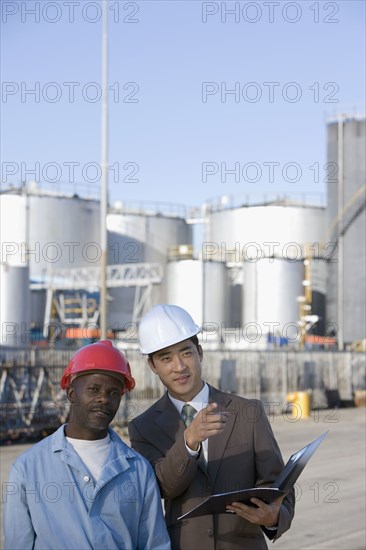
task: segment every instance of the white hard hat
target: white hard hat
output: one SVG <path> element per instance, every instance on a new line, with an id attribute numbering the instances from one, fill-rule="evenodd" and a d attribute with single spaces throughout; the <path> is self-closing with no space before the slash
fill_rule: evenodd
<path id="1" fill-rule="evenodd" d="M 139 328 L 139 336 L 141 353 L 148 355 L 169 346 L 190 338 L 200 332 L 200 327 L 196 325 L 188 312 L 179 306 L 164 304 L 155 305 L 142 319 Z"/>

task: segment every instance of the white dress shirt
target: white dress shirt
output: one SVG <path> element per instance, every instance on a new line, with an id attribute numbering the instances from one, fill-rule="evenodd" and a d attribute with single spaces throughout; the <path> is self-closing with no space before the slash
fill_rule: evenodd
<path id="1" fill-rule="evenodd" d="M 206 408 L 209 402 L 209 390 L 208 386 L 205 382 L 202 389 L 192 400 L 187 402 L 179 400 L 173 397 L 168 393 L 168 395 L 173 404 L 176 408 L 180 416 L 182 415 L 182 411 L 184 404 L 188 403 L 197 410 L 197 413 Z M 207 439 L 202 442 L 202 448 L 204 456 L 206 463 L 208 459 L 208 441 Z M 194 451 L 187 446 L 186 443 L 186 448 L 190 455 L 194 456 L 198 456 L 200 449 L 198 451 Z"/>

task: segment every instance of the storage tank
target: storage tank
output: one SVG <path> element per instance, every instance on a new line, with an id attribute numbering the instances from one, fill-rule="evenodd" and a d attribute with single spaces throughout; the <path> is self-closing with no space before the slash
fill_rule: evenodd
<path id="1" fill-rule="evenodd" d="M 40 277 L 46 274 L 49 267 L 67 268 L 95 266 L 99 264 L 101 255 L 100 240 L 100 211 L 99 202 L 74 196 L 67 196 L 29 195 L 29 248 L 36 251 L 30 258 L 30 278 Z"/>
<path id="2" fill-rule="evenodd" d="M 289 261 L 279 258 L 263 258 L 257 261 L 244 261 L 243 266 L 244 278 L 243 293 L 243 327 L 249 326 L 253 323 L 258 326 L 253 326 L 253 332 L 258 328 L 258 334 L 272 334 L 299 342 L 299 326 L 300 314 L 298 297 L 304 294 L 303 288 L 304 266 L 302 261 Z"/>
<path id="3" fill-rule="evenodd" d="M 98 265 L 100 261 L 100 210 L 98 201 L 80 198 L 76 195 L 67 195 L 39 190 L 35 184 L 30 184 L 25 188 L 10 190 L 0 195 L 1 211 L 1 226 L 2 258 L 8 265 L 26 268 L 22 276 L 17 276 L 17 285 L 23 281 L 26 287 L 20 294 L 26 293 L 29 299 L 27 318 L 38 327 L 42 327 L 45 319 L 46 290 L 29 291 L 29 282 L 41 282 L 53 268 L 85 267 Z M 12 285 L 5 292 L 5 294 L 21 291 Z M 11 279 L 7 278 L 1 283 L 8 286 Z M 29 276 L 26 283 L 25 272 Z"/>
<path id="4" fill-rule="evenodd" d="M 319 206 L 297 205 L 290 202 L 286 204 L 266 204 L 255 206 L 241 206 L 208 213 L 208 242 L 211 246 L 203 244 L 202 253 L 208 259 L 238 263 L 244 260 L 248 254 L 259 258 L 261 249 L 264 256 L 290 257 L 299 259 L 302 255 L 303 248 L 305 243 L 319 243 L 324 240 L 326 224 L 325 217 L 325 208 Z"/>
<path id="5" fill-rule="evenodd" d="M 29 264 L 29 274 L 32 282 L 38 282 L 46 277 L 50 269 L 99 266 L 101 254 L 100 239 L 100 203 L 96 200 L 81 198 L 77 195 L 69 195 L 44 191 L 33 185 L 23 189 L 13 190 L 1 195 L 1 217 L 2 261 L 6 261 L 11 265 L 24 266 Z M 192 242 L 192 232 L 182 216 L 147 212 L 140 208 L 135 211 L 111 209 L 107 216 L 108 244 L 108 264 L 159 263 L 166 267 L 168 248 L 174 244 Z M 135 287 L 123 287 L 108 290 L 108 325 L 120 329 L 131 321 L 136 299 Z M 32 319 L 38 323 L 44 317 L 45 295 L 44 291 L 34 291 L 31 302 L 32 308 Z M 152 303 L 166 301 L 166 286 L 164 281 L 162 285 L 154 285 L 150 297 Z"/>
<path id="6" fill-rule="evenodd" d="M 195 259 L 169 261 L 167 268 L 167 302 L 178 305 L 189 311 L 195 321 L 198 325 L 209 324 L 212 330 L 217 325 L 219 331 L 225 328 L 227 319 L 227 302 L 228 290 L 227 269 L 224 263 L 218 262 L 205 262 Z"/>
<path id="7" fill-rule="evenodd" d="M 178 260 L 170 261 L 167 266 L 167 303 L 174 304 L 179 306 L 187 310 L 198 325 L 201 326 L 203 321 L 203 263 L 199 260 L 187 259 L 185 260 Z"/>
<path id="8" fill-rule="evenodd" d="M 228 278 L 234 281 L 238 278 L 229 274 L 239 270 L 244 262 L 262 264 L 272 260 L 284 258 L 286 266 L 294 262 L 300 263 L 309 253 L 314 266 L 312 283 L 313 299 L 313 312 L 324 322 L 325 314 L 325 282 L 326 274 L 323 257 L 323 244 L 326 233 L 325 207 L 303 203 L 299 203 L 286 199 L 255 205 L 241 205 L 236 198 L 237 206 L 220 205 L 219 209 L 207 207 L 208 227 L 206 239 L 202 244 L 202 258 L 213 259 L 227 263 L 229 270 Z M 250 287 L 251 273 L 247 273 L 247 286 L 240 295 L 239 285 L 234 282 L 230 288 L 230 302 L 234 296 L 242 300 L 241 312 L 230 308 L 228 323 L 234 326 L 239 315 L 242 322 L 245 318 L 244 307 L 245 300 L 252 300 Z M 247 267 L 250 272 L 255 268 Z"/>
<path id="9" fill-rule="evenodd" d="M 328 158 L 329 168 L 327 189 L 328 193 L 327 226 L 328 241 L 332 243 L 334 252 L 327 265 L 327 330 L 337 333 L 340 350 L 345 345 L 365 338 L 366 330 L 365 314 L 366 308 L 365 288 L 366 284 L 366 245 L 365 241 L 366 229 L 365 204 L 366 200 L 365 187 L 366 176 L 365 161 L 365 119 L 342 115 L 329 123 L 327 128 L 328 142 Z"/>
<path id="10" fill-rule="evenodd" d="M 1 249 L 1 262 L 11 266 L 27 266 L 28 262 L 25 253 L 25 244 L 28 240 L 28 219 L 27 214 L 29 205 L 27 195 L 2 193 L 0 196 L 0 225 Z"/>
<path id="11" fill-rule="evenodd" d="M 99 202 L 72 196 L 49 194 L 34 190 L 10 194 L 1 194 L 2 233 L 1 237 L 2 241 L 14 243 L 19 250 L 14 259 L 9 258 L 10 263 L 16 261 L 18 265 L 29 262 L 29 273 L 31 279 L 39 279 L 44 277 L 49 269 L 57 267 L 79 267 L 95 265 L 100 261 L 100 239 Z"/>
<path id="12" fill-rule="evenodd" d="M 183 218 L 179 217 L 145 213 L 135 214 L 131 213 L 126 209 L 120 212 L 114 209 L 108 213 L 107 220 L 107 228 L 111 236 L 110 241 L 110 249 L 119 249 L 122 261 L 113 263 L 144 262 L 159 263 L 166 264 L 168 255 L 168 250 L 172 245 L 188 244 L 192 242 L 192 231 L 190 227 Z"/>
<path id="13" fill-rule="evenodd" d="M 1 262 L 0 283 L 1 297 L 0 302 L 1 344 L 10 346 L 23 345 L 30 341 L 31 323 L 34 319 L 31 312 L 31 294 L 29 288 L 29 269 L 26 243 L 28 242 L 29 227 L 28 222 L 29 200 L 26 194 L 1 193 L 0 198 L 0 225 L 1 247 Z M 43 323 L 44 311 L 37 318 Z"/>
<path id="14" fill-rule="evenodd" d="M 152 286 L 150 300 L 151 304 L 169 302 L 168 296 L 167 283 L 170 277 L 167 272 L 168 264 L 168 251 L 172 246 L 192 243 L 192 229 L 182 217 L 171 215 L 166 216 L 141 210 L 138 214 L 126 208 L 114 208 L 108 213 L 107 220 L 109 251 L 110 263 L 134 263 L 141 262 L 162 264 L 165 275 L 162 284 Z M 109 305 L 109 314 L 110 324 L 122 326 L 131 321 L 135 301 L 135 288 L 116 288 L 109 291 L 110 300 Z"/>
<path id="15" fill-rule="evenodd" d="M 224 262 L 211 261 L 203 262 L 203 291 L 204 295 L 203 302 L 203 319 L 205 323 L 214 323 L 223 328 L 227 326 L 228 316 L 227 306 L 228 302 L 229 288 L 227 268 Z"/>
<path id="16" fill-rule="evenodd" d="M 20 266 L 13 266 L 8 264 L 0 263 L 0 314 L 1 336 L 1 345 L 10 346 L 24 345 L 30 342 L 30 309 L 29 272 L 28 267 Z"/>

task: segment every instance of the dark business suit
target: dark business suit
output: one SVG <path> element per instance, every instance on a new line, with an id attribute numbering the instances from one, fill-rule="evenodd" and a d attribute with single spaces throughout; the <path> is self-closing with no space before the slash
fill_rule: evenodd
<path id="1" fill-rule="evenodd" d="M 154 467 L 165 503 L 167 527 L 172 541 L 172 548 L 178 550 L 232 550 L 236 549 L 259 550 L 267 548 L 262 528 L 233 514 L 210 515 L 177 522 L 178 518 L 212 494 L 259 486 L 270 486 L 282 469 L 283 463 L 280 452 L 261 402 L 257 400 L 250 400 L 221 392 L 209 385 L 209 402 L 218 402 L 220 411 L 229 412 L 224 432 L 208 439 L 208 459 L 207 472 L 203 464 L 188 454 L 184 441 L 185 426 L 167 393 L 149 409 L 128 424 L 132 447 L 148 459 Z M 277 538 L 290 527 L 294 511 L 294 496 L 292 492 L 282 503 L 277 531 L 264 530 L 269 538 Z"/>

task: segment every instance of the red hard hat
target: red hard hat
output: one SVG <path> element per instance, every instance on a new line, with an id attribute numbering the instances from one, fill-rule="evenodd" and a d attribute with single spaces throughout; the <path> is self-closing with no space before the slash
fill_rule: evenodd
<path id="1" fill-rule="evenodd" d="M 128 391 L 131 391 L 135 386 L 135 381 L 131 374 L 131 369 L 126 357 L 108 340 L 101 340 L 99 342 L 85 346 L 76 353 L 70 361 L 63 374 L 61 381 L 61 387 L 66 390 L 70 385 L 72 380 L 76 375 L 91 373 L 94 371 L 105 371 L 105 374 L 109 374 L 123 380 L 124 382 L 124 387 L 122 391 L 122 395 Z"/>

